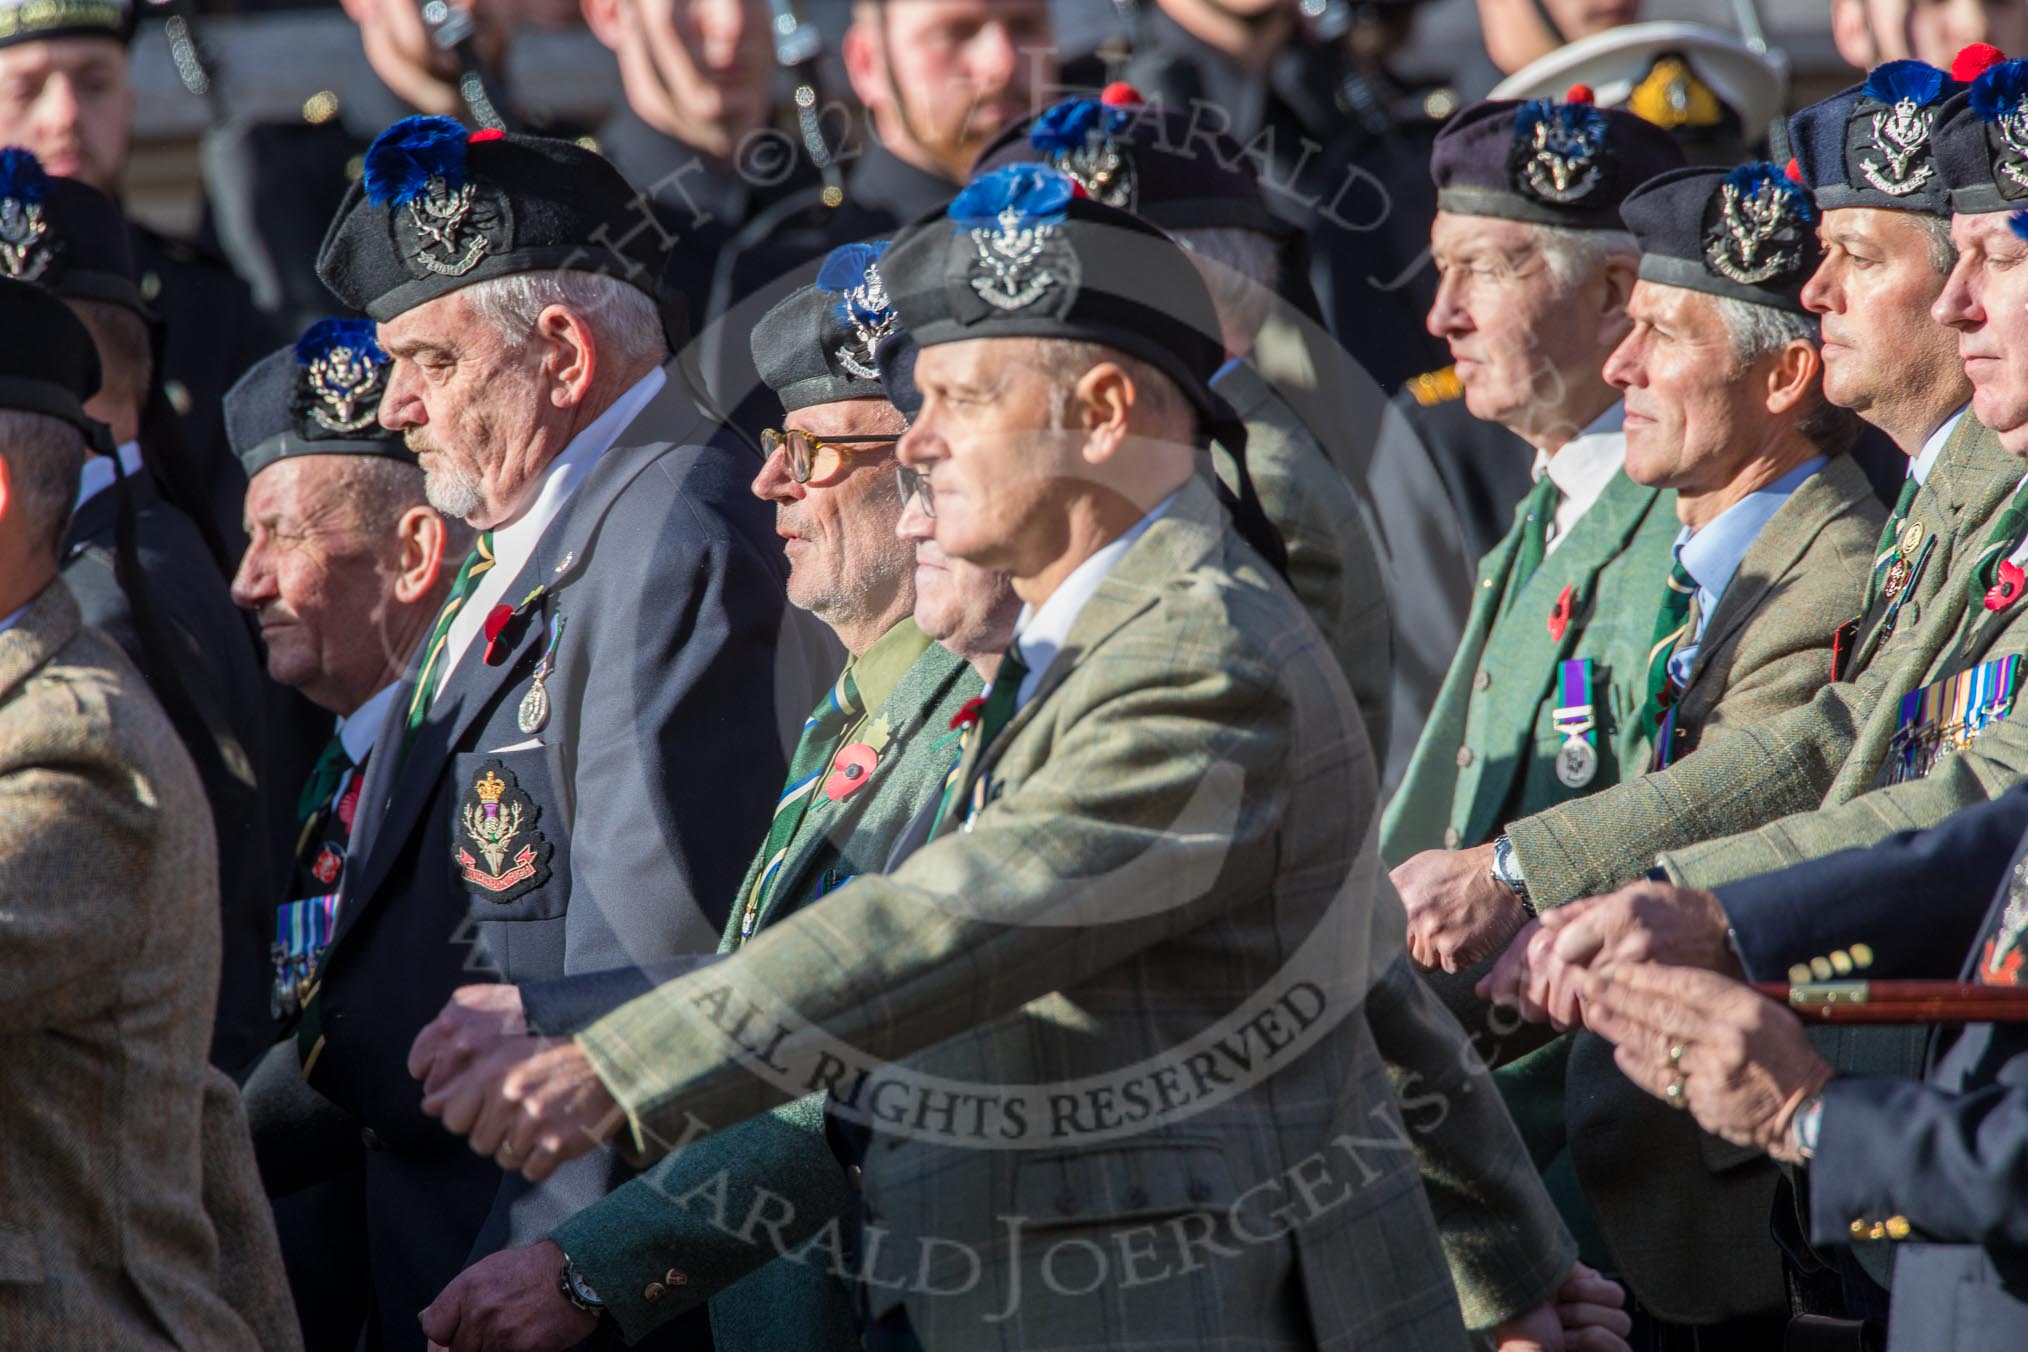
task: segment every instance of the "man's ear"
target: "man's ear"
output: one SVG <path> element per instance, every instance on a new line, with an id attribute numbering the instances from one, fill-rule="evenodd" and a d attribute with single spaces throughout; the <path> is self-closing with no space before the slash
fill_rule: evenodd
<path id="1" fill-rule="evenodd" d="M 450 563 L 443 557 L 449 532 L 441 516 L 429 506 L 419 505 L 406 510 L 395 524 L 399 553 L 393 592 L 395 600 L 405 605 L 416 604 L 428 598 Z"/>
<path id="2" fill-rule="evenodd" d="M 1633 258 L 1615 256 L 1608 259 L 1601 269 L 1598 295 L 1600 344 L 1609 350 L 1618 346 L 1632 328 L 1632 323 L 1627 314 L 1631 293 L 1638 279 L 1638 264 Z"/>
<path id="3" fill-rule="evenodd" d="M 873 31 L 875 21 L 857 13 L 843 35 L 840 47 L 841 60 L 855 97 L 869 110 L 887 101 L 888 88 L 885 70 L 886 55 L 882 48 L 881 35 Z"/>
<path id="4" fill-rule="evenodd" d="M 1084 459 L 1093 465 L 1109 460 L 1125 440 L 1140 392 L 1129 374 L 1116 363 L 1108 361 L 1095 365 L 1081 376 L 1073 392 L 1071 407 L 1076 426 L 1086 434 Z"/>
<path id="5" fill-rule="evenodd" d="M 1823 367 L 1820 349 L 1816 344 L 1798 339 L 1786 344 L 1775 354 L 1767 374 L 1765 407 L 1770 414 L 1780 415 L 1799 409 L 1817 393 Z"/>
<path id="6" fill-rule="evenodd" d="M 535 325 L 535 337 L 545 345 L 544 370 L 554 383 L 550 393 L 550 401 L 558 408 L 574 407 L 582 402 L 597 372 L 599 355 L 592 330 L 578 315 L 562 305 L 549 305 L 539 315 Z"/>
<path id="7" fill-rule="evenodd" d="M 601 45 L 617 54 L 629 39 L 621 18 L 621 7 L 625 0 L 580 0 L 580 7 L 587 27 Z M 345 0 L 349 4 L 354 0 Z"/>

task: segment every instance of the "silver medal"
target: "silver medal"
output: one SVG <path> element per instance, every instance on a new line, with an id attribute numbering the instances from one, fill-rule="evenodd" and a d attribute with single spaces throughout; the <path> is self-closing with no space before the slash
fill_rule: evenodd
<path id="1" fill-rule="evenodd" d="M 1556 773 L 1560 782 L 1568 788 L 1577 789 L 1588 785 L 1597 773 L 1598 757 L 1594 747 L 1581 736 L 1566 738 L 1556 757 Z"/>
<path id="2" fill-rule="evenodd" d="M 517 725 L 524 734 L 534 735 L 544 727 L 549 716 L 550 706 L 545 684 L 545 673 L 538 672 L 518 707 Z"/>

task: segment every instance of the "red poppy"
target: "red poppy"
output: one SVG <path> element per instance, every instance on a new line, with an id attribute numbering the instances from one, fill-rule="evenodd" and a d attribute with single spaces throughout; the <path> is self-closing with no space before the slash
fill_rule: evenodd
<path id="1" fill-rule="evenodd" d="M 841 801 L 855 793 L 865 786 L 878 762 L 878 754 L 872 746 L 862 742 L 856 742 L 841 748 L 834 758 L 831 771 L 823 785 L 824 796 L 833 801 Z"/>
<path id="2" fill-rule="evenodd" d="M 1999 611 L 2012 605 L 2020 599 L 2028 585 L 2028 574 L 2018 565 L 2010 561 L 2002 561 L 1996 572 L 1997 582 L 1985 593 L 1983 605 L 1989 611 Z"/>
<path id="3" fill-rule="evenodd" d="M 502 604 L 494 607 L 487 615 L 483 630 L 486 641 L 486 647 L 483 654 L 486 664 L 495 665 L 504 660 L 506 653 L 498 649 L 497 641 L 515 614 L 513 607 Z"/>
<path id="4" fill-rule="evenodd" d="M 978 722 L 986 703 L 984 696 L 975 696 L 965 702 L 950 721 L 950 728 L 958 730 L 968 730 Z"/>
<path id="5" fill-rule="evenodd" d="M 1560 642 L 1568 628 L 1572 615 L 1574 603 L 1574 586 L 1565 586 L 1547 620 L 1547 631 L 1553 640 Z"/>
<path id="6" fill-rule="evenodd" d="M 1999 986 L 2019 986 L 2024 957 L 2022 950 L 2017 946 L 2011 949 L 1997 964 L 1994 960 L 1998 939 L 1989 939 L 1985 945 L 1979 973 L 1980 984 Z"/>
<path id="7" fill-rule="evenodd" d="M 505 132 L 498 128 L 484 128 L 471 133 L 468 138 L 468 144 L 476 144 L 503 139 Z"/>

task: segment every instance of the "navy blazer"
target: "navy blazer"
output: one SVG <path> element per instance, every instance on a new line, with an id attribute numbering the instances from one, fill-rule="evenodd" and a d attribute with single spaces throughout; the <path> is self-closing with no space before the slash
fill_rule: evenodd
<path id="1" fill-rule="evenodd" d="M 752 840 L 763 834 L 784 770 L 787 729 L 816 696 L 793 625 L 785 643 L 785 568 L 769 509 L 750 495 L 753 456 L 728 445 L 673 376 L 580 484 L 502 598 L 519 609 L 490 645 L 480 635 L 451 672 L 402 756 L 413 672 L 392 704 L 364 782 L 337 929 L 320 974 L 318 1017 L 323 1040 L 309 1083 L 362 1126 L 375 1294 L 388 1347 L 421 1347 L 416 1315 L 468 1263 L 501 1247 L 533 1241 L 622 1181 L 623 1168 L 609 1151 L 572 1162 L 540 1186 L 501 1171 L 420 1111 L 420 1088 L 404 1064 L 412 1041 L 457 986 L 487 979 L 525 983 L 715 947 Z M 554 641 L 547 722 L 524 732 L 518 713 Z M 490 855 L 480 839 L 490 821 L 512 827 Z M 315 1173 L 263 1159 L 269 1176 Z M 269 1131 L 260 1144 L 285 1151 L 290 1132 Z M 288 1119 L 252 1104 L 255 1122 Z M 254 1085 L 285 1084 L 287 1076 L 261 1076 Z"/>

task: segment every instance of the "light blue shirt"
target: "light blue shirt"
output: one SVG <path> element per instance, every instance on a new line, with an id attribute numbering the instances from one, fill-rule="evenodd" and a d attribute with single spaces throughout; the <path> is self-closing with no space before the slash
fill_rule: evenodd
<path id="1" fill-rule="evenodd" d="M 0 634 L 3 634 L 17 625 L 28 607 L 25 605 L 0 620 Z"/>
<path id="2" fill-rule="evenodd" d="M 1686 685 L 1701 638 L 1723 594 L 1761 530 L 1799 486 L 1827 463 L 1822 456 L 1811 457 L 1765 488 L 1754 491 L 1696 532 L 1684 526 L 1674 547 L 1676 557 L 1697 584 L 1698 627 L 1690 643 L 1681 646 L 1669 661 L 1670 675 L 1679 686 Z"/>

